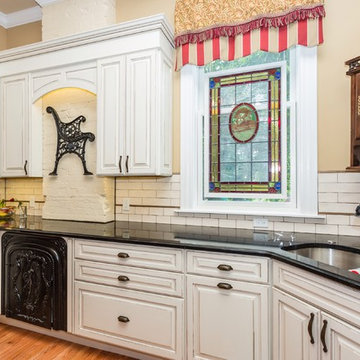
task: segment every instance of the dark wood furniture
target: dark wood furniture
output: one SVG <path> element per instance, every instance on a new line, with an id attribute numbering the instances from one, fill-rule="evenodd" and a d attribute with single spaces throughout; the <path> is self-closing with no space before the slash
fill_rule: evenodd
<path id="1" fill-rule="evenodd" d="M 347 169 L 347 171 L 360 171 L 360 56 L 349 60 L 345 64 L 349 66 L 349 69 L 346 74 L 351 76 L 351 160 L 350 165 Z"/>

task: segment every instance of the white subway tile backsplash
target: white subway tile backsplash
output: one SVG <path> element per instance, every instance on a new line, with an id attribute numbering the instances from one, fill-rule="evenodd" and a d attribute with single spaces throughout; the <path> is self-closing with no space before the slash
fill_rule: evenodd
<path id="1" fill-rule="evenodd" d="M 338 184 L 340 183 L 319 183 L 319 192 L 321 193 L 325 192 L 326 193 L 332 192 L 337 193 L 355 193 L 359 191 L 359 184 L 357 183 L 341 183 L 341 185 Z"/>
<path id="2" fill-rule="evenodd" d="M 336 193 L 319 193 L 318 196 L 318 200 L 319 202 L 334 203 L 338 202 L 338 194 Z"/>
<path id="3" fill-rule="evenodd" d="M 319 212 L 324 213 L 335 213 L 340 214 L 338 213 L 347 214 L 353 214 L 355 211 L 355 207 L 357 207 L 353 204 L 343 203 L 319 203 Z"/>
<path id="4" fill-rule="evenodd" d="M 318 175 L 318 179 L 319 183 L 334 183 L 338 181 L 338 173 L 319 173 Z"/>
<path id="5" fill-rule="evenodd" d="M 186 217 L 185 223 L 187 224 L 185 225 L 194 226 L 201 226 L 202 224 L 202 219 L 200 218 L 190 217 Z"/>
<path id="6" fill-rule="evenodd" d="M 249 229 L 253 229 L 253 221 L 247 220 L 237 220 L 236 223 L 236 228 Z"/>
<path id="7" fill-rule="evenodd" d="M 339 228 L 339 235 L 357 236 L 360 236 L 360 227 L 350 226 L 344 226 L 340 225 Z"/>
<path id="8" fill-rule="evenodd" d="M 350 221 L 350 225 L 355 226 L 359 226 L 360 228 L 360 217 L 358 217 L 353 215 L 349 217 Z"/>
<path id="9" fill-rule="evenodd" d="M 296 223 L 295 223 L 295 232 L 306 233 L 315 233 L 315 224 Z"/>
<path id="10" fill-rule="evenodd" d="M 318 234 L 329 234 L 338 235 L 338 225 L 328 225 L 316 224 L 315 227 L 315 232 Z"/>
<path id="11" fill-rule="evenodd" d="M 208 218 L 203 218 L 202 221 L 202 226 L 205 227 L 218 227 L 219 225 L 219 221 L 218 219 Z"/>
<path id="12" fill-rule="evenodd" d="M 236 226 L 236 220 L 220 219 L 219 222 L 219 227 L 231 228 L 235 228 Z"/>
<path id="13" fill-rule="evenodd" d="M 294 232 L 295 224 L 290 222 L 274 222 L 274 231 L 292 232 Z"/>
<path id="14" fill-rule="evenodd" d="M 360 202 L 360 191 L 359 189 L 359 193 L 339 193 L 338 195 L 338 199 L 339 203 L 350 203 L 359 204 Z"/>
<path id="15" fill-rule="evenodd" d="M 343 173 L 338 173 L 338 182 L 341 183 L 360 183 L 360 173 L 354 172 L 345 172 Z"/>
<path id="16" fill-rule="evenodd" d="M 202 226 L 217 229 L 235 228 L 244 229 L 253 229 L 253 218 L 265 218 L 269 221 L 267 231 L 277 231 L 328 234 L 359 235 L 360 219 L 353 216 L 356 205 L 360 203 L 360 173 L 319 173 L 319 191 L 318 195 L 319 211 L 325 214 L 324 218 L 311 218 L 272 216 L 267 217 L 261 216 L 249 216 L 230 214 L 189 213 L 178 215 L 176 211 L 180 206 L 180 175 L 163 178 L 157 178 L 153 177 L 144 179 L 140 178 L 117 179 L 116 186 L 117 204 L 121 204 L 123 197 L 130 197 L 131 207 L 131 213 L 122 213 L 121 207 L 116 207 L 117 217 L 128 218 L 132 220 L 133 216 L 141 216 L 143 221 L 192 226 Z M 137 205 L 143 205 L 135 211 Z"/>
<path id="17" fill-rule="evenodd" d="M 337 225 L 349 225 L 350 221 L 350 216 L 344 215 L 327 215 L 326 218 L 326 223 L 330 225 L 332 224 Z"/>
<path id="18" fill-rule="evenodd" d="M 173 216 L 172 218 L 171 216 L 170 222 L 171 224 L 176 225 L 185 225 L 186 223 L 186 219 L 185 217 L 177 216 Z"/>

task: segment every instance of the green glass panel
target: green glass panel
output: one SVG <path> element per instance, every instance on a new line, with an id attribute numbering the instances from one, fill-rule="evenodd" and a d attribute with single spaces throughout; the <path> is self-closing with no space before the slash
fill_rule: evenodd
<path id="1" fill-rule="evenodd" d="M 251 143 L 245 143 L 243 144 L 239 143 L 237 144 L 236 145 L 236 161 L 239 162 L 250 162 L 251 160 Z"/>
<path id="2" fill-rule="evenodd" d="M 240 163 L 236 164 L 236 181 L 239 182 L 251 182 L 251 163 Z"/>
<path id="3" fill-rule="evenodd" d="M 252 181 L 257 182 L 266 182 L 269 180 L 268 171 L 268 163 L 253 163 L 252 166 Z"/>
<path id="4" fill-rule="evenodd" d="M 259 161 L 268 161 L 268 149 L 269 147 L 268 142 L 264 142 L 260 143 L 253 143 L 252 146 L 252 161 L 256 162 Z"/>
<path id="5" fill-rule="evenodd" d="M 234 163 L 221 163 L 220 168 L 220 181 L 223 182 L 234 182 L 235 180 L 235 170 Z"/>
<path id="6" fill-rule="evenodd" d="M 241 85 L 237 85 L 236 88 L 236 103 L 238 104 L 244 102 L 251 102 L 251 84 L 245 84 Z"/>
<path id="7" fill-rule="evenodd" d="M 235 105 L 235 86 L 227 86 L 221 88 L 221 99 L 220 97 L 221 104 L 222 106 L 229 105 Z"/>

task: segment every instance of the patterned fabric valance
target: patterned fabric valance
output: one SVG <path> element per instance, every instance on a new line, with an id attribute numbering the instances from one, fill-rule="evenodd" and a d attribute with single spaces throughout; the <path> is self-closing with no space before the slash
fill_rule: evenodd
<path id="1" fill-rule="evenodd" d="M 323 42 L 322 18 L 326 15 L 322 0 L 184 0 L 177 0 L 175 12 L 175 44 L 177 51 L 176 70 L 189 63 L 201 66 L 217 59 L 230 60 L 249 55 L 259 50 L 274 52 L 279 52 L 285 50 L 294 45 L 314 46 Z"/>

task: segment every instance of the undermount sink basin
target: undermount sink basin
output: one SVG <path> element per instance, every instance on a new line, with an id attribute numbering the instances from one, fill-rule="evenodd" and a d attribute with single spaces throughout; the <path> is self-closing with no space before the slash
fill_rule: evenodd
<path id="1" fill-rule="evenodd" d="M 333 245 L 326 246 L 326 245 L 318 246 L 320 245 L 297 245 L 285 247 L 282 249 L 304 257 L 310 258 L 316 261 L 330 265 L 339 268 L 348 270 L 358 268 L 360 268 L 360 253 L 358 250 L 349 248 L 335 246 Z"/>

